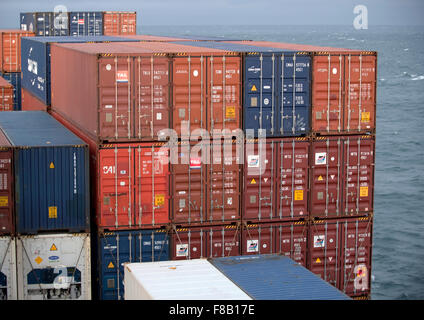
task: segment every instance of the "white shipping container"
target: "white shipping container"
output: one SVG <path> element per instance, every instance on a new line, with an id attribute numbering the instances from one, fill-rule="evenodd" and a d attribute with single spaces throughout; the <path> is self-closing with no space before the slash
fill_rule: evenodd
<path id="1" fill-rule="evenodd" d="M 16 262 L 15 239 L 9 236 L 2 236 L 0 239 L 0 300 L 17 300 L 17 291 L 16 268 Z"/>
<path id="2" fill-rule="evenodd" d="M 32 236 L 21 236 L 16 239 L 17 263 L 18 295 L 18 300 L 46 300 L 50 299 L 61 300 L 71 299 L 72 300 L 91 300 L 91 270 L 90 247 L 90 234 L 86 233 L 81 233 L 77 234 L 48 234 Z"/>
<path id="3" fill-rule="evenodd" d="M 126 263 L 124 271 L 125 300 L 253 300 L 249 296 L 205 259 L 186 260 L 136 263 Z"/>

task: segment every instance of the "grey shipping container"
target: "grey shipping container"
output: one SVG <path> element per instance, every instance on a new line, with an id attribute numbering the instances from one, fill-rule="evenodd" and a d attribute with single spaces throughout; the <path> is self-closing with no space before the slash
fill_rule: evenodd
<path id="1" fill-rule="evenodd" d="M 41 111 L 5 111 L 0 118 L 0 128 L 12 146 L 15 193 L 16 234 L 35 234 L 46 231 L 53 232 L 89 232 L 89 160 L 88 145 L 45 112 Z"/>

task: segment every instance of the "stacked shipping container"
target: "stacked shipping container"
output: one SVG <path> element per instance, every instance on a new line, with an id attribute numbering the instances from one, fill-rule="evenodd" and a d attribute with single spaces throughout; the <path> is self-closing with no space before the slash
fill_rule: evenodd
<path id="1" fill-rule="evenodd" d="M 3 112 L 0 119 L 0 233 L 3 238 L 0 261 L 6 261 L 5 270 L 1 270 L 1 297 L 8 299 L 91 299 L 90 276 L 89 194 L 88 157 L 88 147 L 84 143 L 45 112 L 25 112 Z"/>

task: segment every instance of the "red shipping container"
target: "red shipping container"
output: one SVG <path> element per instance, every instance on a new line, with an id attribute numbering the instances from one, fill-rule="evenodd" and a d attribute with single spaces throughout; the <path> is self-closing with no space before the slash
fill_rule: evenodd
<path id="1" fill-rule="evenodd" d="M 103 35 L 115 36 L 116 35 L 136 35 L 136 18 L 137 20 L 136 12 L 111 11 L 103 12 Z"/>
<path id="2" fill-rule="evenodd" d="M 13 180 L 14 182 L 13 173 L 13 150 L 10 143 L 4 134 L 2 130 L 0 130 L 0 235 L 14 234 L 14 200 L 13 195 L 14 189 Z"/>
<path id="3" fill-rule="evenodd" d="M 267 139 L 261 148 L 257 140 L 247 140 L 245 146 L 244 187 L 244 201 L 243 220 L 252 222 L 259 221 L 269 221 L 308 218 L 309 160 L 308 161 L 309 152 L 309 140 L 306 138 L 284 138 L 280 139 Z M 261 162 L 262 156 L 265 156 Z"/>
<path id="4" fill-rule="evenodd" d="M 364 51 L 336 48 L 284 43 L 261 41 L 251 41 L 246 44 L 252 45 L 279 48 L 287 50 L 294 50 L 312 53 L 312 126 L 312 132 L 324 135 L 335 134 L 357 134 L 375 132 L 376 119 L 376 88 L 377 66 L 377 53 L 373 51 Z M 247 42 L 234 42 L 238 44 Z"/>
<path id="5" fill-rule="evenodd" d="M 246 224 L 243 226 L 242 237 L 242 255 L 270 254 L 276 252 L 275 243 L 275 237 L 273 233 L 276 231 L 273 224 L 266 223 L 262 224 Z"/>
<path id="6" fill-rule="evenodd" d="M 13 92 L 14 90 L 13 85 L 6 80 L 2 77 L 0 75 L 0 111 L 13 111 Z"/>
<path id="7" fill-rule="evenodd" d="M 35 36 L 34 32 L 11 29 L 9 30 L 4 29 L 0 29 L 0 72 L 21 72 L 21 37 L 28 37 Z"/>
<path id="8" fill-rule="evenodd" d="M 191 144 L 187 142 L 181 142 L 176 146 L 171 146 L 171 162 L 173 156 L 177 160 L 171 164 L 171 176 L 172 196 L 171 217 L 172 223 L 183 224 L 198 224 L 235 221 L 240 219 L 240 199 L 241 191 L 240 185 L 241 167 L 239 154 L 241 145 L 236 143 L 226 142 L 222 144 L 214 142 L 210 144 L 206 142 L 200 142 L 196 144 Z"/>
<path id="9" fill-rule="evenodd" d="M 310 216 L 322 218 L 367 215 L 373 211 L 375 148 L 375 136 L 370 136 L 346 136 L 318 137 L 311 142 L 311 148 L 310 165 L 311 171 Z"/>
<path id="10" fill-rule="evenodd" d="M 82 139 L 89 144 L 91 163 L 90 167 L 93 202 L 97 227 L 103 230 L 114 230 L 165 227 L 169 222 L 169 169 L 168 156 L 169 150 L 164 143 L 129 143 L 99 144 L 92 140 L 55 112 L 50 112 L 54 117 Z"/>
<path id="11" fill-rule="evenodd" d="M 22 111 L 35 111 L 37 110 L 42 111 L 46 111 L 48 110 L 48 106 L 47 106 L 41 101 L 36 97 L 29 92 L 29 91 L 22 87 L 21 92 L 21 100 L 22 98 L 21 107 Z"/>
<path id="12" fill-rule="evenodd" d="M 231 256 L 236 256 L 240 255 L 240 227 L 235 225 L 225 225 L 221 226 L 180 228 L 175 228 L 172 233 L 171 238 L 171 244 L 172 248 L 171 253 L 171 260 L 192 259 Z"/>

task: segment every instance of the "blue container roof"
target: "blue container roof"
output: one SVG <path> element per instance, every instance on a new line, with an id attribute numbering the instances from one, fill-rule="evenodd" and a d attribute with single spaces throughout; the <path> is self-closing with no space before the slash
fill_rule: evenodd
<path id="1" fill-rule="evenodd" d="M 316 275 L 286 256 L 275 254 L 267 254 L 263 255 L 244 256 L 217 258 L 212 258 L 208 261 L 212 264 L 250 296 L 254 299 L 261 300 L 350 300 L 349 297 Z"/>
<path id="2" fill-rule="evenodd" d="M 73 43 L 96 42 L 108 42 L 106 41 L 115 42 L 138 42 L 139 40 L 130 38 L 111 36 L 100 35 L 98 36 L 77 36 L 79 37 L 71 36 L 60 36 L 48 37 L 42 36 L 30 37 L 26 37 L 25 40 L 41 42 L 42 43 Z"/>
<path id="3" fill-rule="evenodd" d="M 280 48 L 264 47 L 256 46 L 245 44 L 240 44 L 221 42 L 193 42 L 189 43 L 180 41 L 175 41 L 174 44 L 188 45 L 198 47 L 203 47 L 208 48 L 219 49 L 227 51 L 240 52 L 246 52 L 269 53 L 297 53 L 293 50 L 285 50 Z"/>
<path id="4" fill-rule="evenodd" d="M 0 116 L 0 128 L 13 146 L 22 147 L 43 147 L 66 146 L 86 145 L 85 142 L 80 139 L 50 115 L 43 111 L 3 111 Z"/>

